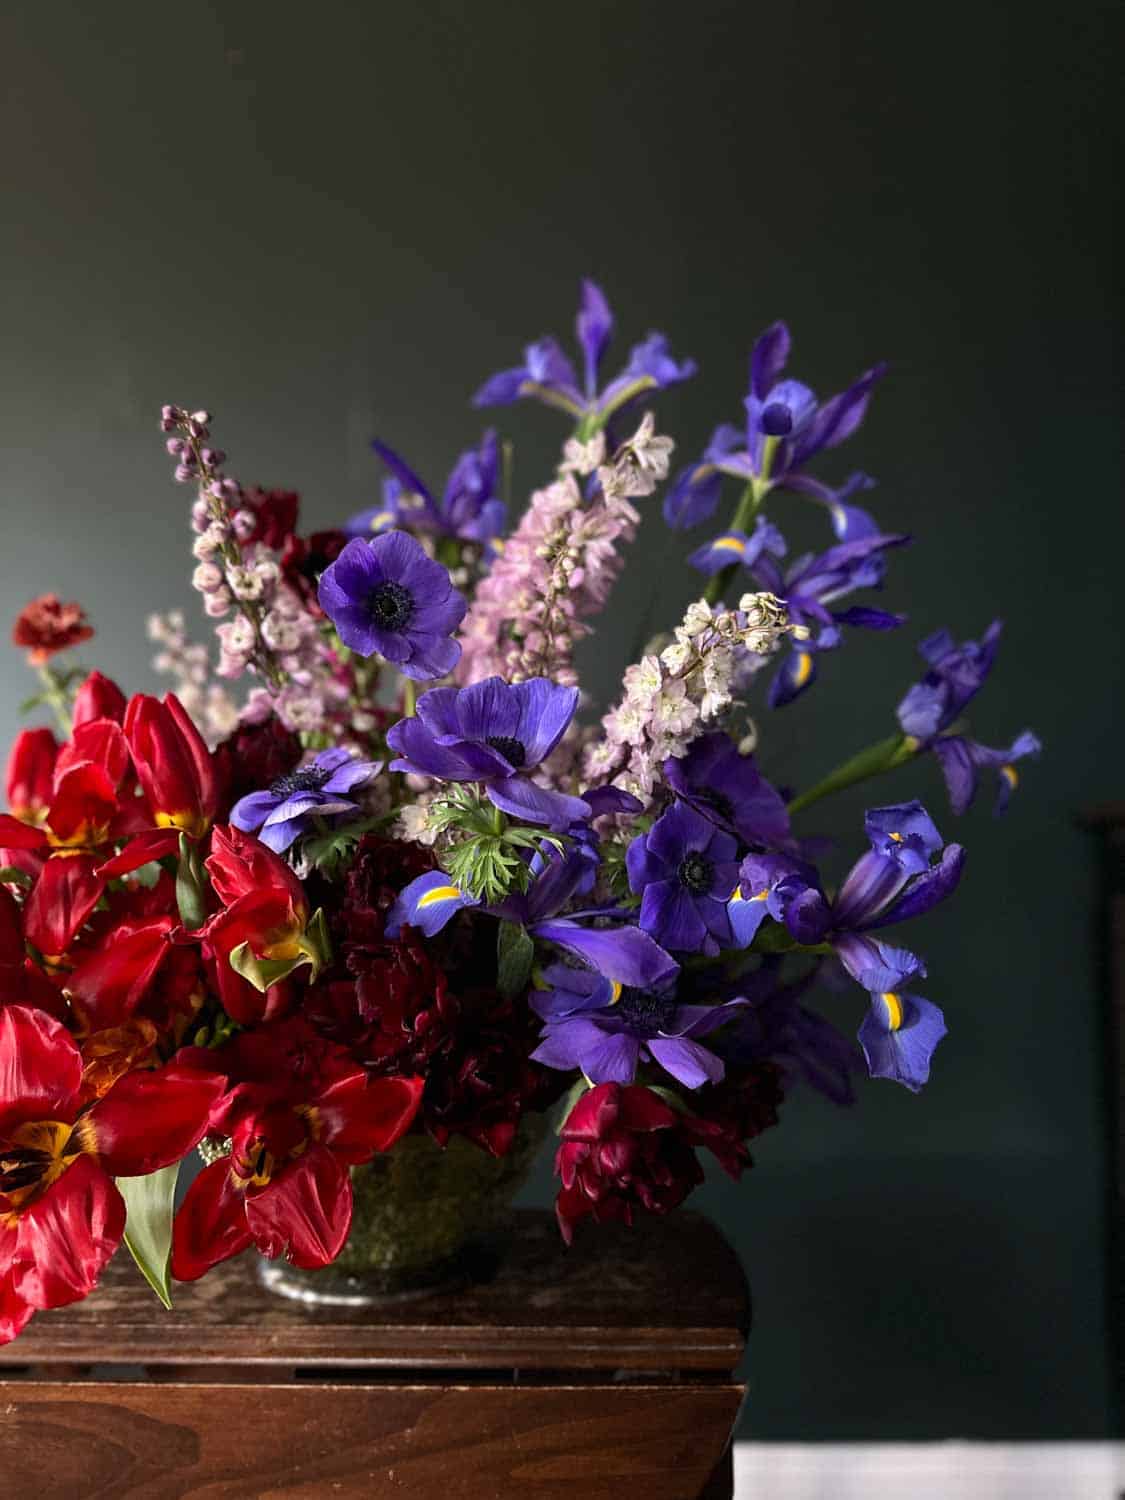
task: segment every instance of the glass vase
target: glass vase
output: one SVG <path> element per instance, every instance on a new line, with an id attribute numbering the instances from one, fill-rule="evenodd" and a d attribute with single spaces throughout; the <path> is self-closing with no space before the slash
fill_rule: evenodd
<path id="1" fill-rule="evenodd" d="M 526 1115 L 507 1156 L 496 1158 L 462 1137 L 454 1135 L 443 1149 L 427 1135 L 408 1135 L 391 1150 L 352 1170 L 354 1205 L 351 1230 L 342 1252 L 330 1266 L 314 1271 L 301 1270 L 282 1260 L 261 1260 L 260 1279 L 269 1290 L 310 1305 L 359 1307 L 423 1295 L 482 1275 L 497 1257 L 501 1228 L 548 1132 L 545 1115 Z"/>

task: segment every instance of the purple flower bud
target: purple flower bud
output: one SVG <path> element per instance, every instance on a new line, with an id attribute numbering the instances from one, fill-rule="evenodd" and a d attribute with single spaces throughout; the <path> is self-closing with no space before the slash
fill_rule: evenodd
<path id="1" fill-rule="evenodd" d="M 175 482 L 184 484 L 193 482 L 196 476 L 193 468 L 182 463 L 178 464 L 174 472 L 174 478 Z"/>
<path id="2" fill-rule="evenodd" d="M 166 450 L 172 457 L 178 457 L 184 452 L 186 445 L 183 439 L 178 437 L 171 437 L 166 442 Z"/>
<path id="3" fill-rule="evenodd" d="M 227 457 L 224 451 L 207 448 L 203 448 L 201 454 L 203 463 L 208 467 L 214 469 L 220 467 Z"/>
<path id="4" fill-rule="evenodd" d="M 194 531 L 201 534 L 207 532 L 211 521 L 210 508 L 206 499 L 200 498 L 193 503 L 191 511 L 191 523 Z"/>

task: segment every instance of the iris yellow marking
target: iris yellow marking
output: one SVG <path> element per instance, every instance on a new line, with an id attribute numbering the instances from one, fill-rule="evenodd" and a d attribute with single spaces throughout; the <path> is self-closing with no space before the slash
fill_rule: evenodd
<path id="1" fill-rule="evenodd" d="M 898 832 L 891 832 L 888 838 L 897 843 L 903 843 L 903 835 Z"/>
<path id="2" fill-rule="evenodd" d="M 796 687 L 803 687 L 808 681 L 812 673 L 813 659 L 811 653 L 799 653 L 797 666 Z"/>
<path id="3" fill-rule="evenodd" d="M 1001 773 L 1013 789 L 1018 785 L 1019 779 L 1019 775 L 1013 766 L 1005 764 L 1000 767 Z"/>
<path id="4" fill-rule="evenodd" d="M 623 987 L 621 983 L 617 981 L 611 981 L 611 993 L 610 1004 L 616 1004 L 620 1000 Z"/>
<path id="5" fill-rule="evenodd" d="M 447 885 L 433 888 L 420 897 L 417 903 L 418 910 L 441 901 L 461 899 L 462 891 L 454 885 Z"/>
<path id="6" fill-rule="evenodd" d="M 377 513 L 373 516 L 370 525 L 370 530 L 374 532 L 380 530 L 393 523 L 394 517 L 392 513 L 384 510 Z"/>
<path id="7" fill-rule="evenodd" d="M 742 539 L 734 536 L 723 536 L 716 540 L 713 544 L 713 550 L 728 550 L 741 554 L 745 552 L 746 544 Z"/>
<path id="8" fill-rule="evenodd" d="M 886 992 L 880 995 L 888 1011 L 889 1030 L 894 1031 L 900 1029 L 903 1019 L 903 1008 L 900 996 L 894 992 Z"/>

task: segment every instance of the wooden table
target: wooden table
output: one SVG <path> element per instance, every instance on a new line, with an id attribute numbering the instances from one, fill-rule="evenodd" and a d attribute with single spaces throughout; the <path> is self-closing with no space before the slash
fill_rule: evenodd
<path id="1" fill-rule="evenodd" d="M 549 1213 L 522 1211 L 502 1260 L 481 1249 L 476 1283 L 369 1310 L 308 1309 L 262 1290 L 250 1255 L 218 1268 L 196 1285 L 177 1287 L 175 1311 L 164 1313 L 124 1254 L 110 1267 L 96 1293 L 76 1307 L 37 1316 L 20 1340 L 0 1350 L 0 1475 L 13 1500 L 241 1500 L 246 1497 L 324 1500 L 385 1496 L 454 1500 L 622 1500 L 622 1485 L 635 1484 L 637 1500 L 714 1500 L 732 1495 L 729 1437 L 745 1390 L 731 1375 L 744 1349 L 750 1311 L 744 1277 L 731 1249 L 708 1221 L 688 1212 L 634 1228 L 590 1226 L 566 1252 Z"/>

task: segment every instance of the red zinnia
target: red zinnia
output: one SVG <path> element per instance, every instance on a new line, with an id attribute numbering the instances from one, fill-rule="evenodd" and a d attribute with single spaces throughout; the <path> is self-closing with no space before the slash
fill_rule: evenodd
<path id="1" fill-rule="evenodd" d="M 30 601 L 15 620 L 12 638 L 17 647 L 28 648 L 28 660 L 33 665 L 43 665 L 52 655 L 91 638 L 94 634 L 82 607 L 75 602 L 63 604 L 55 594 L 47 594 Z"/>

